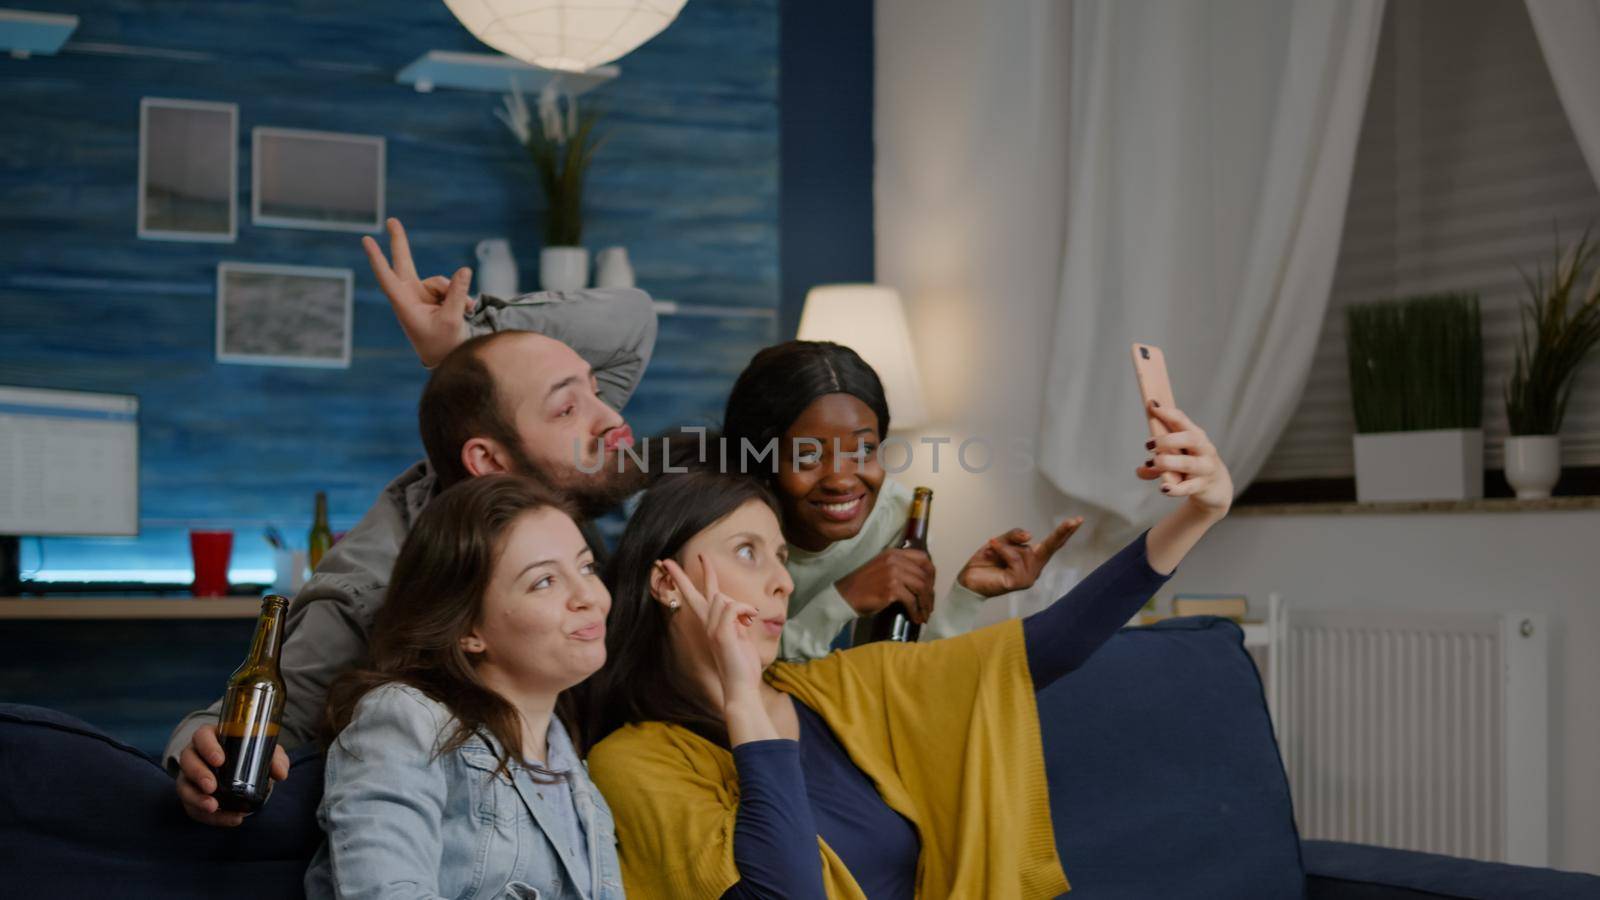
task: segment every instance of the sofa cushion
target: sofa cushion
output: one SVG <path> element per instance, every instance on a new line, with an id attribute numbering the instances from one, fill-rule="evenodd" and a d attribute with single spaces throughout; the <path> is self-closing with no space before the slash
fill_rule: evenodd
<path id="1" fill-rule="evenodd" d="M 1041 692 L 1038 699 L 1057 844 L 1074 900 L 1204 898 L 1285 900 L 1304 896 L 1304 876 L 1289 790 L 1255 666 L 1243 648 L 1241 628 L 1225 620 L 1196 616 L 1118 632 L 1082 667 Z"/>
<path id="2" fill-rule="evenodd" d="M 1350 900 L 1416 898 L 1463 900 L 1593 900 L 1600 897 L 1600 876 L 1543 868 L 1470 860 L 1427 853 L 1340 842 L 1307 840 L 1301 845 L 1308 878 L 1308 896 L 1313 900 Z"/>
<path id="3" fill-rule="evenodd" d="M 322 758 L 314 753 L 293 753 L 290 778 L 276 787 L 265 808 L 236 829 L 211 828 L 188 820 L 179 804 L 172 780 L 156 761 L 71 716 L 37 707 L 0 703 L 0 863 L 9 896 L 228 897 L 272 898 L 301 896 L 303 871 L 323 838 L 314 818 L 322 787 Z"/>

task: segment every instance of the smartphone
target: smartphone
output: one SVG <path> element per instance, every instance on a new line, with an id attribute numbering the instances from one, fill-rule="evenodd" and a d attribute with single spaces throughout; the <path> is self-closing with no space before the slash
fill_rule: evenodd
<path id="1" fill-rule="evenodd" d="M 1176 405 L 1163 352 L 1154 345 L 1135 342 L 1132 346 L 1131 351 L 1138 384 L 1143 401 L 1150 432 L 1153 438 L 1160 438 L 1170 432 L 1161 420 L 1149 411 L 1150 401 L 1157 401 L 1162 408 L 1173 409 Z M 1163 472 L 1160 483 L 1169 488 L 1182 482 L 1182 476 L 1173 472 Z"/>

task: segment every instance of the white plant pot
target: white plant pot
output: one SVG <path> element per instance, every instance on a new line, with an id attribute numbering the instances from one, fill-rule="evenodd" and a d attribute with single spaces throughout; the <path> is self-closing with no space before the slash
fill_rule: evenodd
<path id="1" fill-rule="evenodd" d="M 589 256 L 587 248 L 557 246 L 542 248 L 540 259 L 540 281 L 542 289 L 555 291 L 581 289 L 587 286 L 589 270 Z"/>
<path id="2" fill-rule="evenodd" d="M 601 288 L 635 288 L 635 274 L 624 247 L 617 246 L 601 250 L 596 257 L 596 267 L 595 286 Z"/>
<path id="3" fill-rule="evenodd" d="M 1559 479 L 1561 470 L 1559 437 L 1552 435 L 1508 436 L 1505 442 L 1505 476 L 1519 499 L 1544 499 L 1551 497 L 1551 491 Z"/>
<path id="4" fill-rule="evenodd" d="M 518 295 L 518 269 L 507 239 L 500 238 L 482 240 L 476 245 L 475 252 L 479 263 L 477 275 L 478 287 L 481 293 L 494 297 L 508 299 Z"/>
<path id="5" fill-rule="evenodd" d="M 1483 497 L 1482 429 L 1450 429 L 1354 435 L 1357 499 L 1361 503 L 1442 500 L 1471 500 Z"/>

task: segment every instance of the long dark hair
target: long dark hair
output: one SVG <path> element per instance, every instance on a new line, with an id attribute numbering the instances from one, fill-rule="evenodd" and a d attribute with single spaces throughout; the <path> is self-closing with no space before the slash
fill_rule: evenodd
<path id="1" fill-rule="evenodd" d="M 858 398 L 877 415 L 879 438 L 886 437 L 890 426 L 890 413 L 881 382 L 875 371 L 853 349 L 831 342 L 791 340 L 759 350 L 735 381 L 725 408 L 723 428 L 730 458 L 742 451 L 742 439 L 758 450 L 783 435 L 813 401 L 830 393 L 844 393 Z M 770 480 L 772 469 L 756 466 L 753 470 Z"/>
<path id="2" fill-rule="evenodd" d="M 469 478 L 430 500 L 405 540 L 396 559 L 384 603 L 374 617 L 365 665 L 340 677 L 330 689 L 324 726 L 329 743 L 349 724 L 361 699 L 377 687 L 391 683 L 407 684 L 443 704 L 454 715 L 457 724 L 438 749 L 439 755 L 460 747 L 475 734 L 486 731 L 499 742 L 499 772 L 523 759 L 521 718 L 513 705 L 483 682 L 459 640 L 480 621 L 484 596 L 511 525 L 525 514 L 551 508 L 571 516 L 566 504 L 534 482 L 517 475 L 500 474 Z M 571 733 L 578 718 L 568 691 L 557 701 L 556 714 Z M 536 774 L 551 779 L 561 773 L 535 767 Z"/>
<path id="3" fill-rule="evenodd" d="M 691 614 L 686 610 L 670 612 L 651 596 L 650 580 L 655 561 L 675 557 L 691 538 L 751 501 L 760 501 L 779 516 L 777 500 L 763 482 L 746 475 L 721 473 L 710 468 L 662 477 L 647 491 L 627 524 L 610 565 L 607 579 L 613 600 L 607 624 L 607 663 L 587 684 L 590 716 L 585 738 L 589 746 L 622 725 L 650 721 L 678 724 L 720 745 L 727 745 L 725 725 L 719 712 L 709 708 L 694 688 L 684 680 L 682 662 L 675 657 L 669 637 L 669 616 Z"/>

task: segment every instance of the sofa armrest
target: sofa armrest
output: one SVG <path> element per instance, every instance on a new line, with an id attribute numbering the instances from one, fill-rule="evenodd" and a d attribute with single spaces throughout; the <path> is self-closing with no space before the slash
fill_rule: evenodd
<path id="1" fill-rule="evenodd" d="M 1302 856 L 1306 872 L 1308 900 L 1382 900 L 1406 898 L 1456 898 L 1460 900 L 1583 900 L 1600 897 L 1600 876 L 1543 868 L 1476 861 L 1454 857 L 1341 842 L 1303 840 Z"/>
<path id="2" fill-rule="evenodd" d="M 320 756 L 291 754 L 291 778 L 277 787 L 267 805 L 237 828 L 212 828 L 189 820 L 181 809 L 172 779 L 154 759 L 68 715 L 37 707 L 0 703 L 0 895 L 20 897 L 116 896 L 120 897 L 211 898 L 226 884 L 226 895 L 237 900 L 283 900 L 302 896 L 305 867 L 324 840 L 315 818 L 323 781 L 323 762 Z"/>

